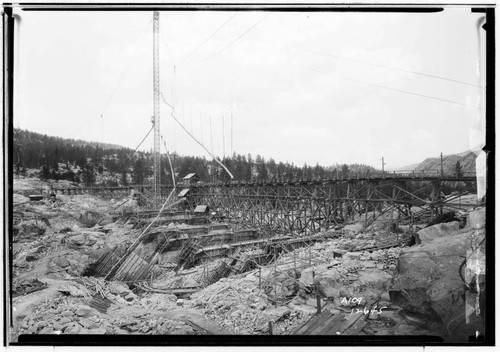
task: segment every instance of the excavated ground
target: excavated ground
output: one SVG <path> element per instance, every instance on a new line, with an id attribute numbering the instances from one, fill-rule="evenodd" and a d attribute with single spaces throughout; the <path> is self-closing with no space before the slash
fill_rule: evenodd
<path id="1" fill-rule="evenodd" d="M 168 263 L 158 262 L 152 269 L 153 275 L 142 288 L 122 282 L 112 281 L 85 275 L 89 266 L 107 250 L 118 247 L 125 251 L 141 232 L 131 224 L 123 221 L 119 215 L 139 209 L 132 199 L 104 200 L 88 195 L 59 195 L 55 201 L 48 199 L 33 203 L 24 194 L 31 189 L 48 189 L 48 185 L 36 179 L 16 179 L 14 185 L 14 213 L 12 285 L 13 289 L 11 341 L 15 342 L 21 334 L 268 334 L 271 321 L 274 334 L 292 334 L 316 314 L 318 296 L 323 310 L 347 316 L 370 303 L 377 302 L 382 311 L 368 316 L 366 325 L 359 335 L 438 335 L 451 341 L 465 324 L 454 330 L 456 310 L 446 309 L 450 305 L 461 306 L 455 299 L 443 299 L 454 293 L 465 293 L 464 285 L 458 277 L 459 259 L 439 261 L 440 251 L 449 256 L 464 255 L 470 249 L 462 239 L 478 236 L 476 211 L 473 222 L 457 232 L 453 227 L 437 230 L 435 238 L 426 233 L 420 245 L 407 247 L 410 238 L 419 230 L 418 226 L 410 233 L 389 233 L 384 216 L 365 230 L 357 223 L 345 226 L 342 230 L 323 232 L 328 239 L 295 249 L 282 249 L 276 261 L 233 276 L 224 278 L 189 295 L 176 295 L 169 293 L 172 289 L 200 286 L 204 278 L 222 265 L 223 258 L 176 273 Z M 90 307 L 93 295 L 103 293 L 110 303 L 105 312 Z M 411 286 L 404 283 L 423 279 L 426 269 L 435 273 L 427 278 L 427 282 Z M 432 269 L 422 265 L 422 252 L 432 256 Z M 183 231 L 190 226 L 183 224 L 171 224 L 169 228 Z M 412 299 L 402 298 L 401 292 L 411 290 Z M 419 305 L 426 306 L 428 310 L 416 309 Z"/>

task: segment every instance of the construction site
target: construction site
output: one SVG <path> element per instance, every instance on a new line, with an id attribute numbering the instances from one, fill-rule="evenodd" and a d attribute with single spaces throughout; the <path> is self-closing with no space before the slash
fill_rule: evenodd
<path id="1" fill-rule="evenodd" d="M 227 166 L 217 158 L 180 123 L 160 89 L 159 64 L 159 12 L 153 12 L 153 112 L 151 131 L 154 139 L 152 176 L 142 184 L 132 183 L 91 185 L 63 180 L 48 180 L 38 176 L 37 171 L 13 177 L 11 219 L 8 229 L 10 261 L 8 267 L 9 286 L 8 339 L 11 344 L 29 343 L 37 335 L 54 341 L 67 335 L 177 335 L 327 336 L 332 339 L 350 337 L 395 338 L 418 337 L 425 341 L 452 343 L 476 342 L 484 336 L 489 312 L 486 303 L 486 212 L 485 171 L 463 172 L 458 161 L 456 173 L 443 169 L 443 154 L 439 171 L 386 171 L 382 160 L 382 171 L 333 173 L 323 177 L 283 176 L 247 181 L 238 180 Z M 226 179 L 204 183 L 193 169 L 183 175 L 174 171 L 173 164 L 160 130 L 160 105 L 162 101 L 177 124 L 213 158 L 213 163 Z"/>
<path id="2" fill-rule="evenodd" d="M 417 179 L 421 184 L 447 182 L 442 178 L 420 178 L 400 175 L 396 178 L 307 181 L 278 184 L 234 184 L 197 186 L 188 176 L 181 188 L 173 189 L 158 211 L 137 206 L 138 191 L 131 187 L 114 189 L 54 188 L 39 180 L 16 179 L 14 185 L 14 208 L 12 286 L 12 340 L 24 334 L 227 334 L 326 335 L 438 335 L 446 341 L 459 341 L 484 328 L 485 208 L 475 195 L 458 193 L 430 201 L 403 190 L 405 182 Z M 389 185 L 393 188 L 389 197 L 379 190 Z"/>

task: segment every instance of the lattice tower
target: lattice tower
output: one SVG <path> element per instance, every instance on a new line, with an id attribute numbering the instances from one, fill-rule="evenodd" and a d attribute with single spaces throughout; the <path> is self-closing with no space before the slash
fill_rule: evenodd
<path id="1" fill-rule="evenodd" d="M 159 12 L 155 11 L 153 17 L 153 68 L 154 108 L 153 124 L 154 126 L 154 148 L 153 152 L 154 166 L 154 206 L 157 207 L 160 205 L 161 182 L 160 175 L 160 141 L 161 137 L 160 132 L 160 115 L 159 98 L 160 90 L 159 83 L 160 79 L 159 56 Z"/>

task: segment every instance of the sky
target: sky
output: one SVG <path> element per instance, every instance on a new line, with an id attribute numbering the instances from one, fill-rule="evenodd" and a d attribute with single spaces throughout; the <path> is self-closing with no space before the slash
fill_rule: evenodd
<path id="1" fill-rule="evenodd" d="M 470 13 L 470 8 L 448 8 L 438 13 L 256 12 L 204 11 L 160 13 L 160 87 L 165 100 L 175 108 L 174 114 L 195 137 L 217 156 L 249 153 L 301 166 L 305 164 L 329 166 L 338 163 L 363 163 L 380 168 L 382 156 L 388 169 L 418 163 L 429 157 L 463 152 L 484 142 L 485 107 L 485 30 L 479 29 L 485 14 Z M 14 126 L 50 135 L 115 144 L 135 148 L 150 130 L 153 111 L 153 12 L 19 12 L 16 47 Z M 171 116 L 172 109 L 162 102 L 160 106 L 160 127 L 168 149 L 183 155 L 210 156 L 180 128 Z M 148 151 L 154 147 L 151 133 L 140 149 Z"/>

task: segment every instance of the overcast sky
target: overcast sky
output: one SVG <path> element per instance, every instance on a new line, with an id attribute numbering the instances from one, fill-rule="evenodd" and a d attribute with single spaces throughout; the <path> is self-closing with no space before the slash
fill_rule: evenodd
<path id="1" fill-rule="evenodd" d="M 427 14 L 377 13 L 175 12 L 160 12 L 160 61 L 161 89 L 168 102 L 176 107 L 175 114 L 193 134 L 218 156 L 234 152 L 302 164 L 364 163 L 380 168 L 382 155 L 389 169 L 420 162 L 428 157 L 462 152 L 482 142 L 484 125 L 485 31 L 477 27 L 484 15 L 470 12 L 470 8 L 446 8 L 444 12 Z M 150 129 L 153 112 L 153 67 L 152 12 L 21 12 L 15 76 L 15 94 L 16 104 L 14 126 L 51 135 L 110 143 L 135 148 Z M 161 130 L 169 149 L 184 155 L 208 155 L 180 129 L 170 115 L 171 108 L 161 103 Z M 143 144 L 145 151 L 153 147 L 152 133 Z M 231 139 L 231 114 L 234 132 Z"/>

